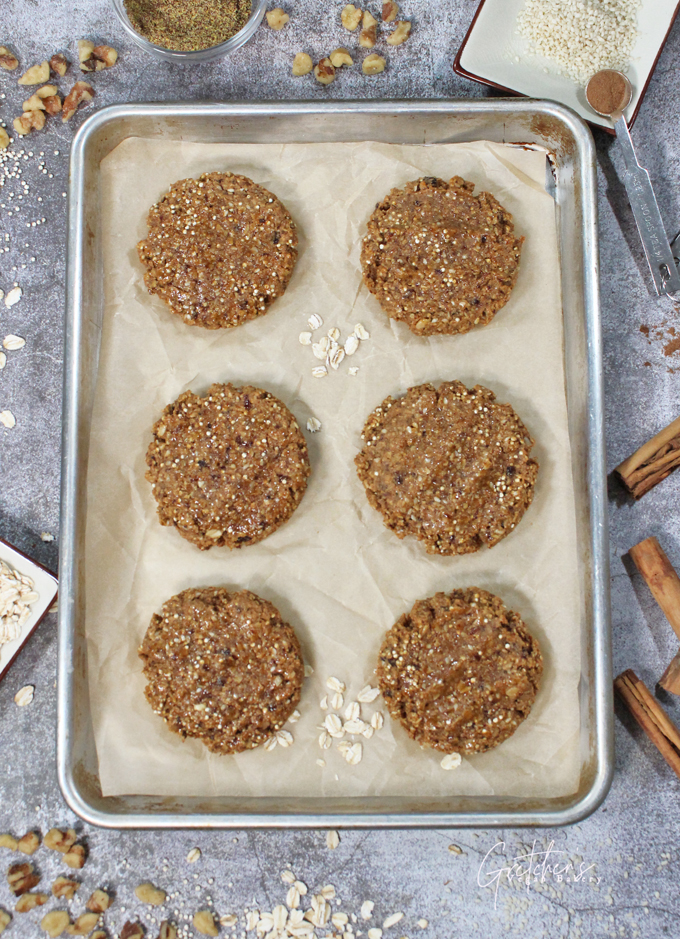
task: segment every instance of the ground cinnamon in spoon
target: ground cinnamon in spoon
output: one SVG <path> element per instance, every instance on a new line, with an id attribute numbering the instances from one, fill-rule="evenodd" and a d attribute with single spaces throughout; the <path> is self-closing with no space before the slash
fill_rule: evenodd
<path id="1" fill-rule="evenodd" d="M 623 76 L 615 70 L 603 70 L 592 77 L 588 83 L 586 91 L 586 96 L 589 103 L 596 112 L 609 115 L 622 109 L 626 105 L 628 94 L 628 86 Z"/>

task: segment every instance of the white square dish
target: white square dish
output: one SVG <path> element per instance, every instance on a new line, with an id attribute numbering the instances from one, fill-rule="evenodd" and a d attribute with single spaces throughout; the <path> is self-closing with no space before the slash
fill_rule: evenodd
<path id="1" fill-rule="evenodd" d="M 575 81 L 559 74 L 556 63 L 529 53 L 527 40 L 520 36 L 516 27 L 518 15 L 525 5 L 525 0 L 482 0 L 454 61 L 453 68 L 458 74 L 511 93 L 555 101 L 569 107 L 591 124 L 612 131 L 610 122 L 594 113 L 587 105 L 584 89 Z M 634 122 L 653 72 L 671 28 L 680 10 L 679 0 L 643 0 L 638 15 L 638 36 L 629 65 L 625 71 L 633 87 L 633 97 L 625 113 L 630 125 Z"/>
<path id="2" fill-rule="evenodd" d="M 57 595 L 58 585 L 57 579 L 48 570 L 32 560 L 9 544 L 0 539 L 0 559 L 16 572 L 31 579 L 40 598 L 32 605 L 30 616 L 23 624 L 19 636 L 11 642 L 0 644 L 0 681 L 4 676 L 7 670 L 25 643 L 41 622 L 51 607 Z"/>

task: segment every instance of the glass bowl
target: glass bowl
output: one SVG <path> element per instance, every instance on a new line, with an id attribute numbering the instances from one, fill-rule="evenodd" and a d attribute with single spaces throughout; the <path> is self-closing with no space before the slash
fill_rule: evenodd
<path id="1" fill-rule="evenodd" d="M 224 42 L 202 50 L 188 51 L 173 50 L 154 44 L 143 37 L 132 25 L 127 15 L 123 0 L 112 0 L 114 9 L 126 31 L 138 46 L 155 57 L 180 63 L 187 62 L 201 62 L 208 61 L 225 56 L 235 51 L 243 45 L 252 37 L 263 18 L 267 5 L 267 0 L 252 0 L 252 10 L 250 18 L 242 29 Z"/>

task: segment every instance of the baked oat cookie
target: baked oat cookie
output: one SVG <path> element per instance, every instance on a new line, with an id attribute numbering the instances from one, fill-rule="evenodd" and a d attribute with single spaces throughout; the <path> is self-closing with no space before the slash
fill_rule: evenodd
<path id="1" fill-rule="evenodd" d="M 294 416 L 283 403 L 267 391 L 251 386 L 235 387 L 230 384 L 213 384 L 203 398 L 188 390 L 167 407 L 153 429 L 153 439 L 147 451 L 147 480 L 151 482 L 161 525 L 174 525 L 180 534 L 203 550 L 216 546 L 240 547 L 262 541 L 289 519 L 304 495 L 310 470 L 307 445 Z"/>
<path id="2" fill-rule="evenodd" d="M 475 185 L 457 176 L 448 181 L 433 177 L 421 178 L 391 192 L 376 208 L 368 222 L 368 229 L 362 245 L 361 258 L 364 282 L 390 317 L 405 322 L 416 335 L 465 333 L 477 325 L 486 325 L 507 301 L 517 279 L 523 238 L 515 238 L 513 218 L 489 192 L 473 195 Z"/>
<path id="3" fill-rule="evenodd" d="M 148 216 L 149 236 L 138 244 L 139 259 L 146 268 L 144 281 L 149 292 L 160 297 L 187 323 L 212 329 L 237 326 L 266 312 L 273 301 L 284 293 L 297 259 L 297 232 L 290 213 L 274 195 L 245 176 L 215 172 L 194 179 L 185 179 L 173 184 L 160 202 L 152 207 Z"/>
<path id="4" fill-rule="evenodd" d="M 170 729 L 184 738 L 199 738 L 212 753 L 228 754 L 254 748 L 263 743 L 281 728 L 299 702 L 304 673 L 300 644 L 292 627 L 283 621 L 279 612 L 272 604 L 247 590 L 234 593 L 222 588 L 186 589 L 165 602 L 161 614 L 154 614 L 139 651 L 147 681 L 145 696 L 155 712 L 163 718 Z"/>
<path id="5" fill-rule="evenodd" d="M 381 647 L 377 671 L 379 686 L 391 715 L 401 722 L 409 735 L 420 743 L 446 753 L 481 753 L 496 746 L 511 736 L 530 712 L 538 691 L 543 668 L 542 656 L 537 641 L 532 637 L 519 615 L 507 609 L 498 596 L 473 586 L 419 601 L 388 631 Z"/>
<path id="6" fill-rule="evenodd" d="M 354 460 L 370 504 L 382 514 L 385 524 L 401 538 L 410 535 L 425 543 L 428 553 L 447 555 L 473 553 L 483 546 L 492 547 L 516 526 L 533 499 L 538 463 L 529 457 L 534 440 L 510 405 L 497 403 L 494 393 L 479 385 L 469 390 L 459 381 L 443 382 L 437 389 L 430 383 L 411 388 L 401 398 L 388 397 L 367 419 L 362 435 L 364 447 Z"/>

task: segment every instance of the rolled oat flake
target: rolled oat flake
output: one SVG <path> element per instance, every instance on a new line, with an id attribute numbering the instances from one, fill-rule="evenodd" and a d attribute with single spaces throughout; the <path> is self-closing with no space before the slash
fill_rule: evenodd
<path id="1" fill-rule="evenodd" d="M 178 51 L 196 51 L 206 49 L 225 42 L 242 29 L 250 17 L 252 9 L 251 0 L 123 0 L 131 24 L 145 39 L 159 46 Z"/>

